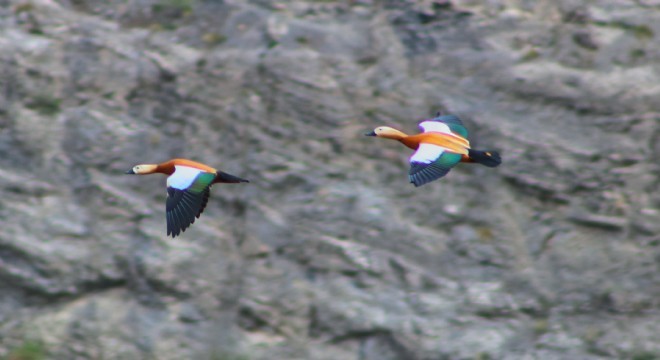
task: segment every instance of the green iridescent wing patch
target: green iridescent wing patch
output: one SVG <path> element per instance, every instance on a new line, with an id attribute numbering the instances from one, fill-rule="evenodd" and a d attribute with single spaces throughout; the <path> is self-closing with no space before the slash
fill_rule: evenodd
<path id="1" fill-rule="evenodd" d="M 201 193 L 208 187 L 212 184 L 216 177 L 216 173 L 207 173 L 203 172 L 198 175 L 188 188 L 187 191 L 195 193 Z"/>
<path id="2" fill-rule="evenodd" d="M 426 121 L 434 121 L 441 122 L 447 125 L 453 133 L 457 134 L 467 139 L 468 135 L 468 131 L 464 126 L 462 122 L 457 116 L 453 115 L 443 115 L 445 116 L 440 116 L 433 119 Z"/>
<path id="3" fill-rule="evenodd" d="M 409 171 L 409 180 L 417 187 L 445 176 L 461 159 L 462 155 L 448 152 L 444 152 L 436 161 L 429 163 L 415 162 L 411 162 L 411 167 Z"/>

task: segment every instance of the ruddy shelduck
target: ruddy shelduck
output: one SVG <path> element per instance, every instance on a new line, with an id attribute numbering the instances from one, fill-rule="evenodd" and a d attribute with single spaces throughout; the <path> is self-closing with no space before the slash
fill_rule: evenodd
<path id="1" fill-rule="evenodd" d="M 366 135 L 396 140 L 416 151 L 410 158 L 409 180 L 417 187 L 445 176 L 458 162 L 475 162 L 490 167 L 495 167 L 501 164 L 501 158 L 498 152 L 490 150 L 484 151 L 471 149 L 468 139 L 468 132 L 458 117 L 453 115 L 438 116 L 438 117 L 418 123 L 422 133 L 413 135 L 409 135 L 390 127 L 384 126 L 378 127 Z"/>
<path id="2" fill-rule="evenodd" d="M 174 238 L 187 229 L 203 212 L 208 202 L 211 185 L 218 183 L 240 183 L 249 181 L 227 173 L 220 171 L 201 163 L 185 159 L 173 159 L 160 164 L 140 164 L 127 171 L 126 174 L 144 175 L 158 173 L 169 175 L 167 179 L 167 192 L 168 196 L 166 202 L 167 235 L 171 235 Z"/>

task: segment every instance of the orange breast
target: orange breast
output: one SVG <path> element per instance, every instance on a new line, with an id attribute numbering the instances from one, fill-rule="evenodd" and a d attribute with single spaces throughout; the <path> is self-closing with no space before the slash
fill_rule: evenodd
<path id="1" fill-rule="evenodd" d="M 399 139 L 399 141 L 409 148 L 416 150 L 418 149 L 420 143 L 420 139 L 413 136 L 408 136 L 403 138 Z"/>

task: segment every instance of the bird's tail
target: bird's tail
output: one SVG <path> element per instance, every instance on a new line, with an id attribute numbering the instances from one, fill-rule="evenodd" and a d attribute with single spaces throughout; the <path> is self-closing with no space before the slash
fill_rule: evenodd
<path id="1" fill-rule="evenodd" d="M 498 152 L 494 151 L 483 151 L 479 150 L 469 149 L 468 151 L 468 155 L 471 160 L 477 163 L 484 165 L 488 167 L 496 167 L 501 164 L 501 158 Z"/>
<path id="2" fill-rule="evenodd" d="M 217 183 L 237 183 L 248 182 L 250 181 L 245 179 L 226 173 L 221 171 L 217 171 L 217 174 L 214 182 Z"/>

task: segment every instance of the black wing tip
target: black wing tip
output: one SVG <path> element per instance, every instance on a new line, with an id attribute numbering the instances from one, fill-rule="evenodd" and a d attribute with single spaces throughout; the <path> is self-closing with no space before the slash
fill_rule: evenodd
<path id="1" fill-rule="evenodd" d="M 426 184 L 426 182 L 414 181 L 416 180 L 410 180 L 410 184 L 411 182 L 416 188 Z"/>
<path id="2" fill-rule="evenodd" d="M 179 235 L 179 231 L 178 228 L 175 227 L 175 224 L 171 224 L 168 220 L 167 228 L 168 226 L 167 235 L 168 236 L 172 236 L 170 237 L 174 238 Z"/>
<path id="3" fill-rule="evenodd" d="M 181 227 L 179 227 L 179 224 L 173 224 L 173 227 L 171 231 L 169 229 L 167 235 L 170 236 L 170 234 L 172 238 L 174 238 L 178 236 L 183 232 L 185 231 L 185 228 Z"/>
<path id="4" fill-rule="evenodd" d="M 429 164 L 414 162 L 411 165 L 409 172 L 409 179 L 411 183 L 418 187 L 441 178 L 445 176 L 449 172 L 451 168 L 444 167 L 434 163 Z"/>
<path id="5" fill-rule="evenodd" d="M 415 187 L 419 187 L 433 180 L 433 179 L 428 176 L 428 175 L 421 171 L 419 171 L 424 169 L 417 166 L 412 166 L 409 175 L 409 179 L 410 183 L 414 184 Z"/>
<path id="6" fill-rule="evenodd" d="M 416 188 L 426 184 L 432 181 L 434 180 L 432 180 L 426 179 L 419 176 L 414 175 L 410 175 L 409 177 L 410 183 L 412 183 Z"/>
<path id="7" fill-rule="evenodd" d="M 183 228 L 173 231 L 171 234 L 169 233 L 168 232 L 168 236 L 171 235 L 172 238 L 175 238 L 180 235 L 184 232 L 185 232 L 185 229 Z"/>

